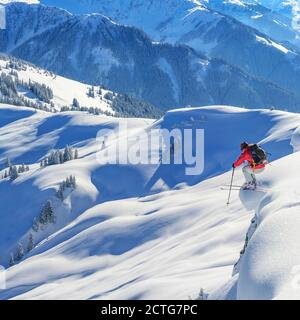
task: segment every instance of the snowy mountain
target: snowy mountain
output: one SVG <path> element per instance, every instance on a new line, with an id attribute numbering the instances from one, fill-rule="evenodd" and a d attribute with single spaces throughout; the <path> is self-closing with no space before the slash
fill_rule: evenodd
<path id="1" fill-rule="evenodd" d="M 194 20 L 200 9 L 200 14 L 206 13 L 206 17 L 214 11 L 215 11 L 213 20 L 219 17 L 216 13 L 221 13 L 238 20 L 281 42 L 288 41 L 295 44 L 300 48 L 299 35 L 293 22 L 294 13 L 296 10 L 296 4 L 292 1 L 276 1 L 240 0 L 236 1 L 228 0 L 211 0 L 189 1 L 185 0 L 151 1 L 130 0 L 122 1 L 103 1 L 97 0 L 89 1 L 83 0 L 75 1 L 71 1 L 45 0 L 41 0 L 40 3 L 52 6 L 65 8 L 71 12 L 76 13 L 91 13 L 100 12 L 126 24 L 135 25 L 152 35 L 155 30 L 163 35 L 156 34 L 158 38 L 163 38 L 167 29 L 172 30 L 167 24 L 171 22 L 168 17 L 176 15 L 174 20 L 181 21 L 184 27 L 189 17 L 183 15 L 191 11 Z M 156 15 L 153 22 L 153 14 L 151 19 L 147 18 L 145 14 L 145 10 L 149 10 Z M 182 35 L 177 34 L 175 38 L 180 38 Z M 163 29 L 158 27 L 162 23 Z M 177 28 L 176 33 L 181 31 Z M 282 14 L 287 12 L 290 14 Z M 184 28 L 184 32 L 188 31 Z M 154 27 L 153 23 L 157 24 Z"/>
<path id="2" fill-rule="evenodd" d="M 12 182 L 7 178 L 0 180 L 0 212 L 0 263 L 8 266 L 10 253 L 20 253 L 20 245 L 24 248 L 24 256 L 7 270 L 7 289 L 0 292 L 0 299 L 168 299 L 186 299 L 190 296 L 196 298 L 201 286 L 211 299 L 247 299 L 300 298 L 299 289 L 292 287 L 296 270 L 292 268 L 299 263 L 299 199 L 298 176 L 294 173 L 299 171 L 299 114 L 266 110 L 249 110 L 220 106 L 169 111 L 160 121 L 137 119 L 121 119 L 70 112 L 52 114 L 41 111 L 34 113 L 31 109 L 4 105 L 0 106 L 0 155 L 3 160 L 8 156 L 15 165 L 24 163 L 30 167 Z M 205 128 L 205 169 L 202 175 L 190 178 L 183 173 L 184 165 L 108 165 L 99 163 L 99 142 L 95 140 L 98 130 L 105 128 L 116 128 L 128 121 L 129 140 L 152 128 Z M 259 178 L 263 192 L 233 191 L 231 205 L 226 207 L 227 192 L 219 189 L 230 181 L 230 165 L 238 153 L 240 139 L 259 142 L 272 154 L 272 163 Z M 78 149 L 78 159 L 42 168 L 38 162 L 52 149 L 62 148 L 68 145 Z M 56 222 L 41 226 L 34 232 L 32 223 L 50 199 L 56 216 Z M 76 177 L 76 188 L 65 190 L 63 201 L 56 195 L 62 180 L 71 175 Z M 127 138 L 121 132 L 105 146 L 110 149 Z M 238 260 L 249 225 L 247 246 L 232 276 L 234 265 Z M 241 185 L 243 178 L 239 169 L 233 183 Z M 31 252 L 25 253 L 28 246 Z"/>
<path id="3" fill-rule="evenodd" d="M 297 1 L 289 0 L 257 0 L 255 1 L 265 6 L 270 8 L 274 11 L 281 12 L 287 15 L 292 14 L 292 11 L 298 6 Z"/>
<path id="4" fill-rule="evenodd" d="M 145 117 L 156 118 L 162 115 L 161 111 L 148 103 L 143 102 L 131 97 L 110 91 L 102 87 L 88 85 L 65 78 L 26 62 L 8 56 L 0 55 L 0 103 L 10 103 L 15 105 L 26 106 L 49 111 L 54 112 L 70 109 L 76 109 L 97 114 L 101 113 L 119 116 Z"/>
<path id="5" fill-rule="evenodd" d="M 300 78 L 299 69 L 300 61 L 299 54 L 292 49 L 293 45 L 299 46 L 299 35 L 293 26 L 292 19 L 257 4 L 246 5 L 244 1 L 196 1 L 184 0 L 180 1 L 174 0 L 163 1 L 141 0 L 125 0 L 119 1 L 101 0 L 87 1 L 83 0 L 75 1 L 66 1 L 44 0 L 43 3 L 65 8 L 76 13 L 84 13 L 99 12 L 122 24 L 134 26 L 145 31 L 152 39 L 173 44 L 185 44 L 212 58 L 219 58 L 253 76 L 275 84 L 298 95 Z M 290 40 L 292 45 L 287 44 Z"/>
<path id="6" fill-rule="evenodd" d="M 300 42 L 299 38 L 300 36 L 299 29 L 294 22 L 294 15 L 286 15 L 276 11 L 269 1 L 258 3 L 258 1 L 230 1 L 214 0 L 212 1 L 207 1 L 207 5 L 212 9 L 234 18 L 242 23 L 254 28 L 275 40 L 288 46 L 294 45 L 299 51 L 300 47 Z"/>
<path id="7" fill-rule="evenodd" d="M 0 0 L 0 4 L 4 4 L 2 5 L 16 2 L 21 2 L 31 4 L 35 4 L 39 3 L 39 0 Z"/>
<path id="8" fill-rule="evenodd" d="M 252 26 L 257 29 L 271 36 L 278 37 L 279 41 L 286 40 L 286 36 L 290 33 L 290 40 L 295 42 L 295 26 L 292 22 L 296 17 L 299 6 L 296 1 L 290 0 L 239 0 L 235 1 L 231 0 L 197 0 L 193 1 L 187 0 L 180 0 L 154 1 L 150 0 L 147 2 L 139 0 L 112 1 L 106 0 L 76 0 L 78 1 L 67 0 L 62 2 L 58 0 L 40 0 L 39 2 L 46 5 L 65 8 L 69 11 L 77 14 L 101 12 L 106 15 L 111 16 L 119 21 L 126 19 L 129 23 L 134 25 L 143 19 L 134 12 L 127 11 L 125 10 L 138 11 L 142 14 L 145 9 L 143 6 L 152 11 L 156 11 L 155 23 L 164 19 L 168 22 L 168 17 L 171 11 L 178 16 L 184 11 L 194 13 L 195 10 L 207 11 L 212 10 L 234 18 Z M 151 23 L 149 17 L 143 22 L 146 27 Z M 284 34 L 283 40 L 279 37 Z"/>
<path id="9" fill-rule="evenodd" d="M 299 96 L 292 91 L 299 86 L 297 81 L 300 71 L 293 68 L 299 57 L 290 52 L 285 55 L 282 48 L 276 52 L 276 57 L 266 55 L 266 51 L 257 52 L 264 60 L 266 65 L 271 67 L 275 64 L 274 77 L 279 77 L 278 73 L 281 69 L 280 79 L 288 77 L 284 82 L 285 88 L 292 82 L 288 89 L 283 89 L 276 85 L 251 76 L 237 68 L 229 65 L 220 59 L 209 59 L 204 56 L 185 46 L 175 46 L 153 42 L 142 32 L 135 28 L 119 25 L 100 14 L 80 15 L 72 15 L 63 10 L 36 5 L 13 4 L 6 7 L 7 17 L 7 30 L 0 30 L 0 50 L 34 63 L 58 74 L 84 82 L 96 85 L 101 84 L 116 92 L 132 94 L 139 99 L 147 101 L 163 109 L 192 105 L 225 104 L 250 107 L 268 107 L 273 106 L 295 111 L 299 110 Z M 264 48 L 274 49 L 276 44 L 261 38 L 257 42 Z M 289 57 L 282 61 L 283 55 Z M 263 70 L 256 68 L 258 74 Z M 252 50 L 251 55 L 256 55 Z M 241 61 L 246 58 L 240 57 Z"/>

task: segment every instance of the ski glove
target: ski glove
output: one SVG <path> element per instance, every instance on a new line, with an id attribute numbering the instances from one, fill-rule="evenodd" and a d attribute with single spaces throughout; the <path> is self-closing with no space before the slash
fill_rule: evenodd
<path id="1" fill-rule="evenodd" d="M 233 168 L 235 168 L 235 164 L 233 162 L 232 167 Z"/>

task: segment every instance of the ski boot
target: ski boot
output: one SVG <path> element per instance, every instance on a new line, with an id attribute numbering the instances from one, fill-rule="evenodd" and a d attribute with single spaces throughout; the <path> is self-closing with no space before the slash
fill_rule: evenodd
<path id="1" fill-rule="evenodd" d="M 242 190 L 255 190 L 257 186 L 257 185 L 256 181 L 253 181 L 249 182 L 244 183 L 243 187 L 242 185 Z"/>

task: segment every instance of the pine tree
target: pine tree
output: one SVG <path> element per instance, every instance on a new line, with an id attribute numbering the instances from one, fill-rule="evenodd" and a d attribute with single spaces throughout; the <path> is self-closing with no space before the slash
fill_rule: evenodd
<path id="1" fill-rule="evenodd" d="M 39 228 L 39 223 L 37 218 L 34 218 L 32 225 L 32 229 L 36 232 L 38 232 Z"/>
<path id="2" fill-rule="evenodd" d="M 15 263 L 14 257 L 13 253 L 10 253 L 9 266 L 13 266 Z"/>
<path id="3" fill-rule="evenodd" d="M 57 192 L 56 191 L 56 195 L 62 202 L 64 199 L 64 193 L 63 195 L 64 188 L 62 183 L 61 183 Z"/>
<path id="4" fill-rule="evenodd" d="M 197 298 L 197 300 L 207 300 L 208 294 L 205 293 L 203 288 L 201 288 L 199 294 Z"/>
<path id="5" fill-rule="evenodd" d="M 56 193 L 56 195 L 59 199 L 63 201 L 64 199 L 64 192 L 66 188 L 70 188 L 75 189 L 77 186 L 76 181 L 76 177 L 71 175 L 70 176 L 65 179 L 65 180 L 60 183 L 59 188 Z"/>
<path id="6" fill-rule="evenodd" d="M 11 166 L 9 170 L 9 172 L 10 180 L 12 181 L 18 178 L 19 175 L 18 174 L 16 166 Z"/>
<path id="7" fill-rule="evenodd" d="M 47 165 L 53 165 L 55 160 L 54 157 L 54 151 L 51 151 L 51 152 L 48 158 L 45 159 L 45 162 L 47 159 Z"/>
<path id="8" fill-rule="evenodd" d="M 30 252 L 34 247 L 34 241 L 32 233 L 30 233 L 28 241 L 27 250 L 27 252 Z"/>
<path id="9" fill-rule="evenodd" d="M 56 216 L 52 204 L 51 200 L 48 200 L 42 209 L 39 218 L 39 222 L 43 225 L 45 225 L 49 223 L 55 223 L 56 221 Z"/>
<path id="10" fill-rule="evenodd" d="M 76 178 L 76 177 L 71 175 L 70 178 L 71 187 L 75 189 L 77 187 Z"/>
<path id="11" fill-rule="evenodd" d="M 77 110 L 80 109 L 80 105 L 78 100 L 75 98 L 74 98 L 72 103 L 72 107 Z"/>
<path id="12" fill-rule="evenodd" d="M 90 97 L 94 98 L 95 97 L 95 93 L 93 85 L 92 87 L 89 87 L 88 90 L 88 97 Z"/>
<path id="13" fill-rule="evenodd" d="M 78 159 L 78 149 L 75 149 L 74 155 L 74 159 Z"/>
<path id="14" fill-rule="evenodd" d="M 62 163 L 60 164 L 64 163 L 64 153 L 62 151 L 58 151 L 59 153 L 59 163 Z"/>
<path id="15" fill-rule="evenodd" d="M 50 200 L 48 200 L 46 205 L 46 209 L 49 223 L 55 223 L 56 221 L 56 217 L 52 203 Z"/>
<path id="16" fill-rule="evenodd" d="M 17 249 L 16 260 L 18 261 L 22 259 L 24 255 L 24 251 L 22 243 L 19 242 L 18 245 Z"/>
<path id="17" fill-rule="evenodd" d="M 58 164 L 62 163 L 61 158 L 61 154 L 59 150 L 57 150 L 56 152 L 55 150 L 54 157 L 54 164 Z"/>
<path id="18" fill-rule="evenodd" d="M 6 168 L 8 168 L 12 166 L 11 160 L 8 158 L 6 158 Z"/>
<path id="19" fill-rule="evenodd" d="M 71 183 L 69 177 L 67 177 L 66 180 L 66 187 L 69 188 L 71 187 Z"/>
<path id="20" fill-rule="evenodd" d="M 72 160 L 73 160 L 73 151 L 72 147 L 71 147 L 67 145 L 64 150 L 64 154 L 63 159 L 64 157 L 64 162 L 66 162 Z"/>

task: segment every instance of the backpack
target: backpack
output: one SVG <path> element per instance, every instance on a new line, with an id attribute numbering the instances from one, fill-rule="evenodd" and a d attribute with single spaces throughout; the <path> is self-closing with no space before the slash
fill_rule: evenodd
<path id="1" fill-rule="evenodd" d="M 259 146 L 256 144 L 254 144 L 249 146 L 249 149 L 253 159 L 256 165 L 262 164 L 266 162 L 267 162 L 267 154 L 264 149 L 263 149 Z"/>

